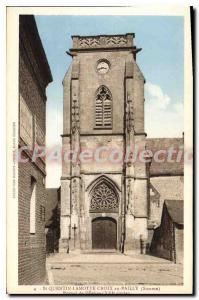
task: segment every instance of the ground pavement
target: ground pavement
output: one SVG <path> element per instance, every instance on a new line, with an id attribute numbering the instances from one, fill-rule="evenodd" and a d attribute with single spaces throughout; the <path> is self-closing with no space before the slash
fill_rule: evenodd
<path id="1" fill-rule="evenodd" d="M 85 253 L 81 254 L 77 253 L 69 254 L 53 254 L 47 258 L 47 269 L 49 284 L 60 285 L 71 285 L 102 284 L 100 285 L 108 284 L 112 285 L 123 284 L 129 285 L 136 284 L 171 285 L 178 285 L 183 284 L 183 266 L 180 264 L 175 264 L 167 260 L 148 255 L 137 255 L 129 253 L 125 255 L 120 253 L 104 253 Z"/>

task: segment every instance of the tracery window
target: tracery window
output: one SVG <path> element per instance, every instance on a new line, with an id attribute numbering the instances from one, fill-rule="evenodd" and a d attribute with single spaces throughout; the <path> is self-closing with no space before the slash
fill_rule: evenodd
<path id="1" fill-rule="evenodd" d="M 95 187 L 92 193 L 91 199 L 90 210 L 93 211 L 103 211 L 101 212 L 108 211 L 117 211 L 119 206 L 118 198 L 117 195 L 113 189 L 109 185 L 104 182 L 100 184 Z"/>
<path id="2" fill-rule="evenodd" d="M 103 85 L 98 88 L 96 95 L 96 101 L 95 120 L 95 128 L 112 128 L 112 96 L 110 91 L 107 87 Z"/>

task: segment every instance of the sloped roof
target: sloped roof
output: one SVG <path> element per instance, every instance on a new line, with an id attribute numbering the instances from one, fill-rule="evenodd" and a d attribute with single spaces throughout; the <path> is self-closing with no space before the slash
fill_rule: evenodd
<path id="1" fill-rule="evenodd" d="M 174 160 L 174 162 L 168 162 L 165 158 L 165 162 L 156 162 L 153 156 L 152 162 L 150 166 L 150 176 L 166 175 L 183 175 L 184 173 L 184 161 L 183 157 L 180 161 L 181 162 L 176 162 L 177 155 L 176 153 L 172 155 L 172 160 Z M 168 151 L 171 146 L 178 153 L 180 149 L 183 150 L 183 138 L 148 138 L 150 139 L 146 139 L 146 149 L 152 151 L 152 152 L 154 156 L 154 153 L 160 150 L 164 150 Z M 163 155 L 165 156 L 159 156 L 160 158 L 167 157 L 164 153 Z"/>
<path id="2" fill-rule="evenodd" d="M 182 200 L 165 200 L 165 202 L 164 203 L 167 209 L 169 215 L 173 222 L 179 224 L 184 224 L 184 201 Z"/>

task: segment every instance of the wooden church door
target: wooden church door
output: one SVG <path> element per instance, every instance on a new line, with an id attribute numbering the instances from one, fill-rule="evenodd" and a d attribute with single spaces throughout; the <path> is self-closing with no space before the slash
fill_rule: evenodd
<path id="1" fill-rule="evenodd" d="M 94 219 L 92 222 L 92 248 L 95 249 L 116 249 L 117 247 L 117 224 L 115 220 L 111 218 L 105 217 L 101 217 Z"/>

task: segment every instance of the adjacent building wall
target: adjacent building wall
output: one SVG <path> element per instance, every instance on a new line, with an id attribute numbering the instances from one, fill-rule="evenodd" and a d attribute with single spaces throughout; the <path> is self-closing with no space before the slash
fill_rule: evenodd
<path id="1" fill-rule="evenodd" d="M 22 152 L 22 158 L 27 160 L 27 162 L 19 162 L 18 169 L 19 178 L 18 181 L 19 186 L 18 203 L 18 281 L 19 285 L 30 284 L 38 284 L 44 282 L 45 278 L 45 207 L 46 201 L 45 178 L 45 161 L 39 157 L 34 164 L 31 160 L 32 156 L 32 150 L 35 144 L 45 146 L 46 124 L 46 98 L 45 89 L 48 83 L 52 81 L 50 70 L 46 58 L 39 36 L 33 15 L 25 16 L 20 16 L 20 38 L 19 65 L 19 147 L 28 145 L 29 149 Z M 35 185 L 35 193 L 33 209 L 31 211 L 31 197 L 33 197 L 33 181 Z M 32 229 L 29 226 L 34 222 Z"/>
<path id="2" fill-rule="evenodd" d="M 175 244 L 176 258 L 176 262 L 179 263 L 183 263 L 184 255 L 184 225 L 181 225 L 175 224 Z"/>
<path id="3" fill-rule="evenodd" d="M 161 226 L 156 229 L 155 229 L 152 241 L 150 248 L 152 254 L 159 257 L 167 259 L 172 261 L 176 258 L 173 256 L 175 255 L 174 250 L 174 230 L 173 223 L 168 214 L 166 209 L 166 207 L 162 213 L 162 221 Z"/>
<path id="4" fill-rule="evenodd" d="M 170 175 L 172 176 L 167 176 L 151 177 L 150 180 L 150 203 L 149 218 L 149 222 L 155 226 L 157 226 L 156 227 L 160 225 L 163 206 L 164 200 L 167 199 L 181 199 L 181 201 L 184 197 L 184 177 L 182 176 L 174 176 Z"/>

